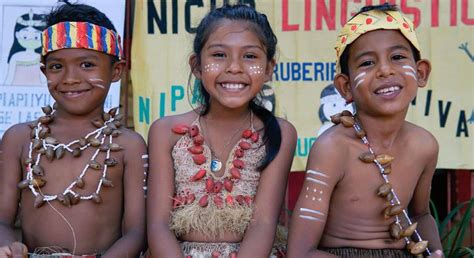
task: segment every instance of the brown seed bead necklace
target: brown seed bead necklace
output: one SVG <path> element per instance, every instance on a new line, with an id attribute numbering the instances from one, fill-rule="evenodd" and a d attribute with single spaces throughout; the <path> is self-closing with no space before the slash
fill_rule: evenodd
<path id="1" fill-rule="evenodd" d="M 413 223 L 410 219 L 407 212 L 403 207 L 397 195 L 391 185 L 388 178 L 388 174 L 391 173 L 391 163 L 394 158 L 389 155 L 385 154 L 376 155 L 369 143 L 365 132 L 350 111 L 344 110 L 344 111 L 331 117 L 331 121 L 335 124 L 342 123 L 344 127 L 352 127 L 355 129 L 357 137 L 361 139 L 363 143 L 367 146 L 369 151 L 364 153 L 359 156 L 360 160 L 366 163 L 375 163 L 385 183 L 380 186 L 378 190 L 377 195 L 388 200 L 390 205 L 384 209 L 383 213 L 386 219 L 395 216 L 395 221 L 390 227 L 390 233 L 391 237 L 397 240 L 404 238 L 408 251 L 414 255 L 421 255 L 424 251 L 429 257 L 431 254 L 430 250 L 426 247 L 428 246 L 428 241 L 423 240 L 416 229 L 418 223 Z M 402 219 L 404 219 L 408 225 L 405 229 L 402 226 Z M 410 240 L 413 235 L 416 240 L 416 244 Z"/>
<path id="2" fill-rule="evenodd" d="M 18 184 L 18 188 L 22 189 L 29 188 L 33 195 L 35 196 L 34 207 L 39 208 L 47 201 L 57 200 L 65 206 L 69 207 L 76 204 L 81 200 L 91 200 L 97 203 L 102 201 L 100 194 L 102 186 L 109 187 L 113 187 L 111 180 L 107 178 L 107 168 L 117 165 L 117 161 L 110 157 L 110 152 L 119 151 L 123 148 L 114 142 L 113 138 L 119 136 L 121 133 L 118 128 L 121 127 L 121 119 L 124 117 L 120 114 L 116 114 L 118 108 L 113 108 L 107 113 L 103 113 L 102 118 L 93 120 L 92 124 L 98 128 L 81 138 L 66 144 L 60 142 L 50 135 L 50 131 L 48 124 L 52 123 L 54 119 L 55 110 L 48 106 L 42 108 L 45 115 L 41 117 L 30 125 L 32 129 L 32 139 L 29 146 L 28 159 L 24 162 L 27 164 L 26 171 L 26 179 L 22 181 Z M 86 148 L 93 147 L 97 148 L 91 157 L 90 161 L 86 164 L 77 178 L 65 188 L 63 192 L 55 195 L 51 195 L 43 194 L 40 188 L 46 184 L 46 180 L 43 179 L 44 174 L 44 170 L 40 165 L 41 157 L 45 155 L 48 160 L 60 159 L 64 156 L 65 152 L 69 152 L 75 157 L 79 157 Z M 83 178 L 89 169 L 98 170 L 102 171 L 101 178 L 98 182 L 95 192 L 88 195 L 81 195 L 74 190 L 76 187 L 82 189 L 85 184 Z M 95 160 L 100 152 L 105 152 L 105 156 L 104 165 Z M 33 159 L 33 152 L 36 151 L 36 159 Z"/>

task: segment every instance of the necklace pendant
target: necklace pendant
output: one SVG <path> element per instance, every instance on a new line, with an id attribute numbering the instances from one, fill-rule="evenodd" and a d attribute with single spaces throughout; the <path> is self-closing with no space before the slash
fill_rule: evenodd
<path id="1" fill-rule="evenodd" d="M 216 158 L 212 158 L 211 161 L 210 168 L 212 172 L 217 172 L 221 170 L 222 166 L 222 162 Z"/>

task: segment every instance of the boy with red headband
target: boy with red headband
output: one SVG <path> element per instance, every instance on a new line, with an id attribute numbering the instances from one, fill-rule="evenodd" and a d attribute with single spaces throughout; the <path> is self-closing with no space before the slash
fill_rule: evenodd
<path id="1" fill-rule="evenodd" d="M 90 257 L 135 257 L 140 253 L 145 242 L 145 200 L 143 190 L 146 162 L 146 146 L 140 135 L 122 127 L 122 116 L 116 108 L 104 113 L 104 102 L 111 83 L 119 80 L 124 67 L 120 39 L 111 22 L 104 14 L 91 6 L 66 2 L 55 9 L 46 17 L 47 28 L 43 31 L 42 70 L 48 81 L 48 89 L 56 102 L 54 107 L 47 106 L 43 108 L 44 115 L 34 122 L 15 125 L 5 133 L 2 144 L 3 158 L 0 169 L 0 257 L 18 257 L 30 252 L 30 257 L 68 257 L 75 255 Z M 12 228 L 17 212 L 21 221 L 23 244 L 16 242 Z"/>
<path id="2" fill-rule="evenodd" d="M 337 124 L 322 134 L 312 148 L 307 165 L 306 177 L 292 217 L 287 257 L 412 257 L 419 255 L 442 257 L 441 245 L 435 222 L 430 214 L 429 205 L 431 182 L 437 162 L 438 146 L 436 139 L 427 131 L 405 120 L 410 103 L 416 96 L 417 88 L 426 86 L 431 67 L 428 61 L 420 58 L 420 48 L 412 24 L 392 5 L 366 6 L 345 25 L 339 35 L 336 45 L 338 73 L 334 80 L 335 86 L 348 103 L 355 102 L 356 114 L 346 111 L 332 117 L 332 121 Z"/>

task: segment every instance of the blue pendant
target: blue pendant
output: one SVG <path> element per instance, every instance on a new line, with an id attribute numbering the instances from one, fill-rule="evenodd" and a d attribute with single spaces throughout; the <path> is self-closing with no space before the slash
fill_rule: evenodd
<path id="1" fill-rule="evenodd" d="M 215 158 L 214 157 L 211 161 L 210 168 L 212 172 L 217 172 L 221 170 L 222 166 L 222 162 Z"/>

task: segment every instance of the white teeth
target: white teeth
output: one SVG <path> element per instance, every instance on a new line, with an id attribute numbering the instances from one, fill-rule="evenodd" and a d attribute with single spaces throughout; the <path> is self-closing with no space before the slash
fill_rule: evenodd
<path id="1" fill-rule="evenodd" d="M 389 94 L 395 91 L 401 90 L 399 86 L 391 86 L 393 87 L 384 88 L 376 91 L 377 94 Z"/>
<path id="2" fill-rule="evenodd" d="M 223 87 L 227 89 L 240 89 L 244 88 L 245 85 L 244 84 L 240 84 L 226 83 L 227 84 L 222 84 L 222 88 Z"/>

